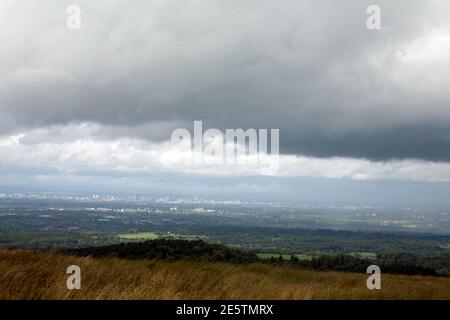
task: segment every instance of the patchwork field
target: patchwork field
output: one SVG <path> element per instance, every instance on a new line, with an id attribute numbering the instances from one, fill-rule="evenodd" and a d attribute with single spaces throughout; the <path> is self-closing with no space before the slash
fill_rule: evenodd
<path id="1" fill-rule="evenodd" d="M 134 233 L 122 234 L 118 234 L 117 237 L 122 240 L 154 240 L 158 238 L 158 236 L 156 233 L 152 232 L 146 232 L 144 233 Z"/>

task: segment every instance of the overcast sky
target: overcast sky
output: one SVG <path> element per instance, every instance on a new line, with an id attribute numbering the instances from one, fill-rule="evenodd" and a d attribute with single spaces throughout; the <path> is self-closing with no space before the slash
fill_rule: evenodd
<path id="1" fill-rule="evenodd" d="M 368 191 L 364 198 L 381 198 L 381 188 L 395 182 L 398 198 L 423 198 L 425 189 L 439 201 L 450 189 L 450 2 L 446 0 L 415 1 L 407 0 L 334 1 L 330 0 L 135 0 L 70 0 L 0 0 L 0 186 L 57 186 L 87 188 L 93 186 L 167 192 L 178 190 L 174 185 L 190 176 L 183 188 L 205 192 L 204 181 L 213 181 L 217 192 L 235 190 L 296 195 L 294 179 L 314 198 L 320 191 L 304 182 L 312 178 L 330 182 L 344 181 L 349 195 L 363 183 L 377 183 L 377 191 Z M 177 128 L 192 129 L 194 120 L 202 120 L 205 128 L 280 128 L 280 169 L 277 177 L 256 179 L 258 170 L 215 166 L 180 166 L 173 161 L 178 156 L 169 142 L 171 132 Z M 381 7 L 381 30 L 368 30 L 366 9 L 371 3 Z M 67 6 L 77 4 L 81 9 L 81 30 L 67 30 Z M 407 187 L 412 184 L 420 185 L 420 189 Z"/>

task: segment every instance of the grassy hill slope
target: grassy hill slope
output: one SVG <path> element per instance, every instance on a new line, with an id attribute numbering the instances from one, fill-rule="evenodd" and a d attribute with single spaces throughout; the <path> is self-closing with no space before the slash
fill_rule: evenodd
<path id="1" fill-rule="evenodd" d="M 450 299 L 450 278 L 425 276 L 382 275 L 382 290 L 371 291 L 366 288 L 366 275 L 360 274 L 333 272 L 323 272 L 304 270 L 297 267 L 268 265 L 256 263 L 250 264 L 234 264 L 222 262 L 186 260 L 176 261 L 150 260 L 131 260 L 114 257 L 95 258 L 66 255 L 52 252 L 37 252 L 0 249 L 0 299 Z M 73 264 L 80 266 L 82 271 L 81 290 L 69 291 L 66 287 L 67 267 Z"/>

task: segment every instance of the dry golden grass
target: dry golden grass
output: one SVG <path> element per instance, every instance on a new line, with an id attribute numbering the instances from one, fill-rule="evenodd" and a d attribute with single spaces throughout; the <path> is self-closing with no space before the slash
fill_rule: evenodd
<path id="1" fill-rule="evenodd" d="M 107 258 L 100 259 L 73 257 L 50 252 L 31 252 L 0 249 L 0 299 L 450 299 L 450 279 L 424 276 L 382 275 L 382 290 L 367 290 L 366 285 L 367 276 L 363 274 L 309 271 L 291 267 L 279 267 L 259 264 L 245 265 L 235 265 L 224 263 L 181 261 L 174 262 L 160 261 L 136 261 Z M 82 271 L 82 289 L 69 291 L 66 286 L 66 268 L 73 264 L 80 266 Z"/>

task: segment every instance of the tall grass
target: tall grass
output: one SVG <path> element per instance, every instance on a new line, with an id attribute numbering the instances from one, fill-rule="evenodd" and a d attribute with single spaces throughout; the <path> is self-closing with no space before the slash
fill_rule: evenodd
<path id="1" fill-rule="evenodd" d="M 136 261 L 107 258 L 98 259 L 67 256 L 50 252 L 32 252 L 0 249 L 0 299 L 450 299 L 450 279 L 424 276 L 382 275 L 382 290 L 368 290 L 366 286 L 367 275 L 361 274 L 310 271 L 288 266 L 279 267 L 261 264 L 235 265 L 226 263 L 191 261 L 177 261 L 173 262 L 140 260 Z M 82 271 L 81 290 L 68 290 L 66 286 L 66 268 L 73 264 L 80 266 Z"/>

